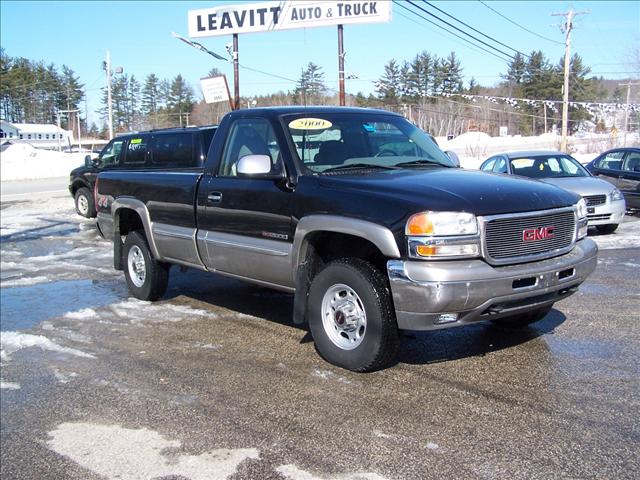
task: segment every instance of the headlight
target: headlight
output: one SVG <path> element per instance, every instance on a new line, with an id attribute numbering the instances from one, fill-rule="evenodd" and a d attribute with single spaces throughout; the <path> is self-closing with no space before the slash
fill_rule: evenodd
<path id="1" fill-rule="evenodd" d="M 478 234 L 478 225 L 475 215 L 462 212 L 429 212 L 416 213 L 408 220 L 405 230 L 408 239 L 409 255 L 413 258 L 427 258 L 431 259 L 440 258 L 476 257 L 480 255 L 480 238 Z"/>
<path id="2" fill-rule="evenodd" d="M 624 198 L 622 192 L 616 188 L 612 190 L 610 194 L 611 201 L 616 201 L 623 200 Z"/>
<path id="3" fill-rule="evenodd" d="M 416 236 L 444 236 L 473 235 L 477 234 L 478 228 L 475 215 L 469 213 L 459 212 L 429 212 L 418 213 L 414 215 L 408 220 L 405 231 L 407 235 Z"/>
<path id="4" fill-rule="evenodd" d="M 576 240 L 579 240 L 587 236 L 588 230 L 588 221 L 587 216 L 588 212 L 586 200 L 582 197 L 576 205 L 577 214 L 576 231 Z"/>
<path id="5" fill-rule="evenodd" d="M 586 218 L 588 214 L 588 210 L 586 200 L 583 198 L 581 198 L 576 205 L 577 209 L 577 215 L 579 219 L 582 218 Z"/>

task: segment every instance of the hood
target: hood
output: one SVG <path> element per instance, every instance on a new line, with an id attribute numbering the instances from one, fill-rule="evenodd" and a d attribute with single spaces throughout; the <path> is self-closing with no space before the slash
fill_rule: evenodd
<path id="1" fill-rule="evenodd" d="M 571 206 L 580 199 L 575 194 L 546 183 L 504 175 L 450 168 L 434 168 L 425 169 L 386 170 L 369 174 L 328 175 L 320 177 L 320 183 L 324 188 L 346 190 L 354 193 L 358 191 L 370 196 L 386 197 L 391 201 L 408 203 L 419 209 L 439 211 L 463 211 L 481 215 L 487 215 L 541 210 Z"/>
<path id="2" fill-rule="evenodd" d="M 77 176 L 82 174 L 90 170 L 89 168 L 84 165 L 81 165 L 81 166 L 74 168 L 76 169 L 71 170 L 70 175 L 73 176 Z"/>
<path id="3" fill-rule="evenodd" d="M 582 196 L 609 194 L 614 188 L 611 184 L 601 179 L 590 177 L 562 177 L 558 178 L 545 178 L 541 180 L 547 183 L 554 185 L 570 191 Z"/>

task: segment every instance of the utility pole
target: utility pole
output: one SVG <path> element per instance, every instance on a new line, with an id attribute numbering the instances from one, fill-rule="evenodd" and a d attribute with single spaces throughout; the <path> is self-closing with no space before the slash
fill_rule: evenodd
<path id="1" fill-rule="evenodd" d="M 338 56 L 339 64 L 338 68 L 339 78 L 339 106 L 345 106 L 345 86 L 344 63 L 344 56 L 345 56 L 343 40 L 343 25 L 339 24 L 337 27 L 338 37 Z"/>
<path id="2" fill-rule="evenodd" d="M 628 130 L 629 120 L 629 114 L 630 96 L 631 86 L 640 86 L 640 83 L 633 83 L 629 82 L 625 83 L 618 84 L 618 86 L 627 86 L 626 105 L 625 113 L 624 128 L 624 138 L 623 142 L 625 143 L 622 145 L 626 147 L 626 138 Z"/>
<path id="3" fill-rule="evenodd" d="M 560 150 L 566 153 L 567 147 L 568 117 L 569 97 L 570 54 L 571 38 L 571 32 L 573 28 L 573 18 L 578 15 L 589 13 L 588 11 L 574 12 L 571 9 L 565 13 L 551 14 L 554 16 L 566 16 L 566 23 L 561 27 L 566 35 L 565 42 L 564 76 L 563 93 L 562 131 L 561 145 Z"/>
<path id="4" fill-rule="evenodd" d="M 107 96 L 108 120 L 109 136 L 109 140 L 113 139 L 113 128 L 112 105 L 112 79 L 111 64 L 110 53 L 107 49 L 106 56 L 105 66 L 105 71 L 107 79 Z"/>

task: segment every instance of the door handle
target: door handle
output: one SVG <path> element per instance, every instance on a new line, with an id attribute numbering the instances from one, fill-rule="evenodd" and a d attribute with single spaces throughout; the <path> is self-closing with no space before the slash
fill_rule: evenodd
<path id="1" fill-rule="evenodd" d="M 222 198 L 222 193 L 220 192 L 210 192 L 207 198 L 209 202 L 213 203 L 217 203 L 221 202 Z"/>

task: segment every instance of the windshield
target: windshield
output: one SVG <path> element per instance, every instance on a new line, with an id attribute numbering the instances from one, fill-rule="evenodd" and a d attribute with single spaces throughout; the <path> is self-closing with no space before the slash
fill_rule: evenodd
<path id="1" fill-rule="evenodd" d="M 385 114 L 321 113 L 310 113 L 284 116 L 284 122 L 294 144 L 300 161 L 306 168 L 316 173 L 340 170 L 380 168 L 426 168 L 436 166 L 454 167 L 453 163 L 426 134 L 403 118 Z"/>
<path id="2" fill-rule="evenodd" d="M 585 177 L 590 175 L 576 160 L 569 156 L 565 155 L 548 155 L 546 156 L 524 157 L 510 160 L 512 173 L 516 175 L 525 176 L 531 178 L 547 178 L 570 177 Z"/>

